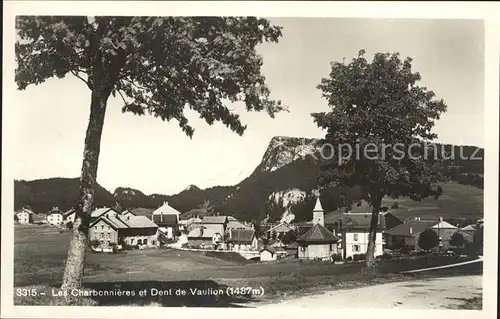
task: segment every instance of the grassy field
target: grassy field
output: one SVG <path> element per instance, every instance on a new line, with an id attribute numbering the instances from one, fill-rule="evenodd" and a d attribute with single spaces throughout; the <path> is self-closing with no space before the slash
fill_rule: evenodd
<path id="1" fill-rule="evenodd" d="M 462 218 L 466 219 L 471 218 L 475 220 L 483 217 L 483 190 L 476 187 L 451 182 L 449 183 L 440 183 L 444 193 L 437 199 L 433 197 L 429 197 L 419 201 L 414 201 L 408 198 L 403 198 L 393 199 L 385 197 L 381 205 L 391 207 L 396 201 L 398 204 L 398 209 L 391 209 L 391 212 L 399 218 L 403 219 L 418 217 L 425 219 L 437 219 L 438 217 L 458 219 Z M 357 212 L 371 212 L 371 207 L 363 206 L 353 208 Z"/>
<path id="2" fill-rule="evenodd" d="M 390 261 L 378 263 L 375 272 L 362 273 L 362 264 L 333 264 L 329 262 L 292 260 L 264 263 L 244 261 L 239 256 L 233 257 L 229 254 L 211 252 L 205 253 L 166 249 L 150 249 L 141 251 L 135 250 L 117 254 L 102 254 L 88 253 L 84 280 L 86 288 L 102 291 L 117 289 L 137 292 L 145 290 L 150 292 L 154 289 L 165 291 L 180 289 L 188 292 L 189 297 L 161 296 L 103 297 L 79 298 L 84 304 L 111 305 L 207 306 L 233 307 L 262 302 L 273 302 L 282 298 L 330 289 L 351 287 L 400 280 L 409 280 L 433 274 L 403 276 L 400 271 L 453 263 L 457 258 L 444 256 L 431 256 L 411 261 Z M 59 231 L 49 226 L 25 226 L 17 225 L 15 231 L 14 287 L 39 287 L 38 289 L 50 292 L 50 287 L 59 287 L 62 277 L 70 233 Z M 51 296 L 37 298 L 27 297 L 16 297 L 15 304 L 58 304 Z M 438 275 L 442 276 L 481 273 L 483 268 L 475 264 L 469 268 L 448 270 Z M 225 291 L 222 295 L 217 296 L 213 294 L 198 296 L 190 290 L 195 288 L 200 290 Z M 228 288 L 251 287 L 253 291 L 240 292 L 230 295 L 226 294 Z M 264 296 L 256 296 L 256 288 L 264 290 Z"/>

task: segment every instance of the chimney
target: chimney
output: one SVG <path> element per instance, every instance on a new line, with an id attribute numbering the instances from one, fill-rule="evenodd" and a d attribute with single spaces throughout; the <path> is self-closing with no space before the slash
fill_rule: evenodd
<path id="1" fill-rule="evenodd" d="M 443 217 L 439 217 L 438 220 L 439 222 L 443 222 Z"/>
<path id="2" fill-rule="evenodd" d="M 412 229 L 412 227 L 409 227 L 409 234 L 412 235 L 413 234 Z"/>
<path id="3" fill-rule="evenodd" d="M 313 224 L 319 224 L 322 226 L 324 226 L 324 211 L 321 205 L 320 200 L 318 195 L 317 200 L 315 206 L 313 210 Z"/>

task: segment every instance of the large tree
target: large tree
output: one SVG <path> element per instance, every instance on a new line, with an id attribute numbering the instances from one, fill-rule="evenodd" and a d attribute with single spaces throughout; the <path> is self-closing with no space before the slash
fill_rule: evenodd
<path id="1" fill-rule="evenodd" d="M 270 99 L 270 92 L 261 73 L 262 59 L 255 48 L 261 42 L 277 42 L 281 35 L 281 28 L 270 24 L 268 20 L 252 17 L 148 17 L 18 16 L 16 21 L 17 37 L 15 48 L 17 63 L 15 78 L 19 90 L 24 90 L 30 85 L 37 85 L 52 77 L 62 78 L 69 74 L 78 78 L 89 88 L 90 116 L 86 133 L 77 209 L 62 285 L 63 289 L 82 287 L 86 246 L 88 241 L 89 214 L 94 208 L 94 189 L 96 182 L 101 138 L 108 99 L 112 96 L 123 99 L 122 111 L 142 115 L 148 113 L 165 121 L 174 120 L 190 138 L 194 131 L 184 113 L 186 107 L 196 111 L 210 125 L 218 120 L 240 135 L 244 133 L 246 126 L 241 123 L 239 116 L 231 111 L 224 103 L 242 101 L 248 111 L 267 111 L 270 116 L 283 109 L 281 103 Z"/>
<path id="2" fill-rule="evenodd" d="M 331 63 L 331 71 L 328 78 L 323 78 L 318 86 L 332 111 L 312 114 L 314 120 L 320 128 L 326 130 L 326 135 L 323 141 L 323 168 L 320 181 L 323 185 L 336 184 L 346 186 L 358 186 L 362 188 L 365 198 L 372 206 L 372 212 L 367 250 L 366 267 L 374 266 L 374 255 L 377 226 L 383 197 L 387 195 L 394 197 L 407 196 L 415 200 L 419 200 L 427 196 L 436 194 L 435 184 L 439 179 L 440 151 L 426 148 L 424 141 L 431 141 L 438 136 L 431 131 L 435 122 L 447 108 L 443 100 L 436 100 L 434 92 L 418 84 L 421 78 L 419 73 L 412 71 L 412 58 L 401 60 L 398 53 L 377 53 L 370 63 L 365 58 L 365 51 L 361 50 L 349 63 L 341 62 Z"/>

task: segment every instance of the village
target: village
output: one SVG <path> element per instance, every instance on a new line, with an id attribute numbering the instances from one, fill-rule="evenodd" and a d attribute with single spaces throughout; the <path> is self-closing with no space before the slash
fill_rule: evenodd
<path id="1" fill-rule="evenodd" d="M 95 209 L 90 215 L 89 238 L 89 245 L 93 253 L 115 253 L 123 250 L 166 248 L 197 251 L 235 252 L 249 260 L 265 262 L 286 259 L 308 259 L 338 262 L 364 260 L 367 251 L 371 212 L 362 211 L 356 204 L 349 210 L 339 210 L 332 212 L 325 212 L 318 196 L 312 213 L 313 219 L 307 222 L 275 223 L 256 223 L 242 222 L 231 216 L 223 216 L 216 213 L 210 214 L 204 209 L 193 209 L 182 214 L 166 202 L 156 209 L 140 208 L 127 209 L 120 212 L 113 208 L 104 207 Z M 483 227 L 483 219 L 478 219 L 476 223 L 462 227 L 458 227 L 440 218 L 434 220 L 421 218 L 415 215 L 412 219 L 396 217 L 390 209 L 379 213 L 374 256 L 378 259 L 386 259 L 395 256 L 410 255 L 434 251 L 453 253 L 461 251 L 466 252 L 473 243 L 475 233 Z M 28 208 L 23 208 L 17 211 L 14 218 L 17 224 L 47 224 L 69 231 L 75 219 L 75 208 L 64 212 L 55 207 L 45 214 L 36 214 Z M 422 248 L 419 239 L 421 235 L 430 231 L 436 234 L 437 242 L 427 244 Z"/>

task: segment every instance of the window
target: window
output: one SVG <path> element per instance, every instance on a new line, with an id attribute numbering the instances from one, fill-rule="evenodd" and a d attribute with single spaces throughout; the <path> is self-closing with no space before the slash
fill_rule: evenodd
<path id="1" fill-rule="evenodd" d="M 107 234 L 107 238 L 109 239 L 111 237 L 109 231 Z"/>
<path id="2" fill-rule="evenodd" d="M 145 245 L 147 245 L 147 241 L 149 240 L 145 239 L 143 241 L 144 246 Z"/>
<path id="3" fill-rule="evenodd" d="M 101 225 L 101 230 L 103 230 L 104 229 L 104 225 Z"/>
<path id="4" fill-rule="evenodd" d="M 352 248 L 353 252 L 360 252 L 360 246 L 358 245 L 353 245 Z"/>
<path id="5" fill-rule="evenodd" d="M 101 239 L 104 239 L 104 233 L 102 232 L 100 233 Z"/>
<path id="6" fill-rule="evenodd" d="M 156 244 L 155 240 L 152 240 L 152 245 L 155 245 Z"/>
<path id="7" fill-rule="evenodd" d="M 358 235 L 356 232 L 354 235 L 353 233 L 354 241 L 358 241 Z"/>
<path id="8" fill-rule="evenodd" d="M 130 244 L 133 245 L 134 245 L 134 239 L 130 239 Z"/>
<path id="9" fill-rule="evenodd" d="M 137 243 L 138 245 L 142 245 L 142 240 L 140 239 L 138 239 Z"/>

